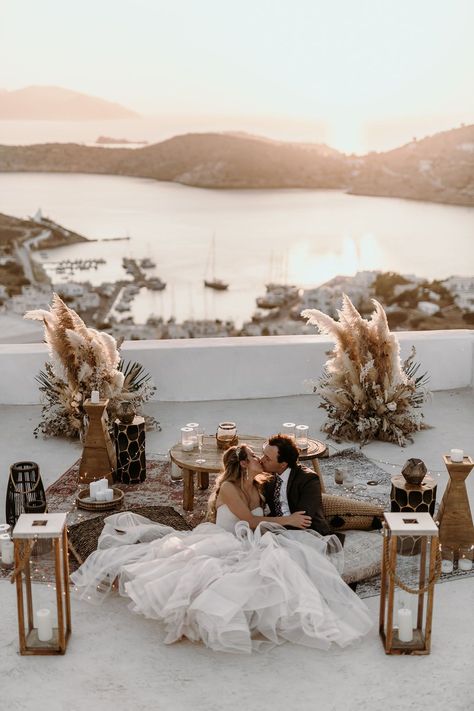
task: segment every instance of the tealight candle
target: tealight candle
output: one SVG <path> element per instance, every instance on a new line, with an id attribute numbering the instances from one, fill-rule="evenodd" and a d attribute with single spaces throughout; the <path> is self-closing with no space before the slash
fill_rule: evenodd
<path id="1" fill-rule="evenodd" d="M 105 497 L 105 501 L 112 501 L 114 497 L 114 492 L 112 488 L 108 488 L 104 490 Z"/>
<path id="2" fill-rule="evenodd" d="M 91 393 L 90 401 L 94 404 L 98 404 L 100 400 L 100 394 L 98 390 L 93 390 Z"/>
<path id="3" fill-rule="evenodd" d="M 411 609 L 406 607 L 402 607 L 398 609 L 398 636 L 400 641 L 405 643 L 413 641 L 413 636 L 412 613 Z"/>
<path id="4" fill-rule="evenodd" d="M 450 457 L 452 462 L 463 462 L 464 457 L 464 453 L 463 450 L 459 449 L 451 449 L 450 452 Z"/>
<path id="5" fill-rule="evenodd" d="M 38 634 L 38 640 L 45 642 L 51 640 L 53 635 L 53 631 L 51 611 L 47 608 L 42 608 L 37 610 L 36 615 Z"/>

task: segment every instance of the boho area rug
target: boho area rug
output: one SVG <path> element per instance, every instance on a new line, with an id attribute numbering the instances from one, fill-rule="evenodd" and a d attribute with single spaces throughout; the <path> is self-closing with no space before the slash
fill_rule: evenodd
<path id="1" fill-rule="evenodd" d="M 115 485 L 124 491 L 124 502 L 121 510 L 131 510 L 180 530 L 194 527 L 204 520 L 210 490 L 195 489 L 195 503 L 193 512 L 185 512 L 182 508 L 182 482 L 171 478 L 171 467 L 169 461 L 153 455 L 147 455 L 147 478 L 143 483 L 136 485 Z M 382 505 L 386 511 L 390 509 L 390 475 L 365 456 L 360 450 L 351 448 L 319 461 L 325 484 L 326 492 Z M 75 462 L 46 492 L 49 512 L 67 511 L 71 542 L 82 560 L 94 548 L 102 527 L 104 518 L 118 510 L 97 514 L 79 509 L 74 505 L 78 489 L 78 474 L 79 462 Z M 46 582 L 53 579 L 46 556 L 37 560 L 40 564 L 32 566 L 32 579 Z M 380 590 L 380 576 L 358 584 L 357 593 L 363 598 L 377 595 Z M 334 483 L 336 469 L 346 469 L 354 475 L 354 484 L 349 488 Z M 463 572 L 456 570 L 451 574 L 441 576 L 440 583 L 474 575 L 474 571 Z M 71 571 L 78 567 L 78 561 L 70 554 Z M 409 582 L 411 564 L 416 562 L 416 558 L 406 561 Z M 0 577 L 8 577 L 9 572 L 0 569 Z"/>

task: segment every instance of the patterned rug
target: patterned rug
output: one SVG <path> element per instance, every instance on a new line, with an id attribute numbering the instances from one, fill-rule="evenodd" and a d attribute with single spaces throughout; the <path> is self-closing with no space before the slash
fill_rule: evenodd
<path id="1" fill-rule="evenodd" d="M 147 478 L 143 483 L 136 485 L 114 484 L 124 492 L 123 510 L 140 507 L 156 508 L 156 516 L 148 516 L 166 524 L 168 519 L 161 518 L 175 515 L 175 528 L 195 528 L 205 517 L 210 489 L 204 490 L 195 489 L 195 503 L 193 512 L 184 511 L 182 507 L 183 481 L 171 479 L 171 466 L 167 459 L 147 454 Z M 350 448 L 339 452 L 328 458 L 319 460 L 327 493 L 352 497 L 359 500 L 380 504 L 388 511 L 390 507 L 390 474 L 378 466 L 357 449 Z M 102 521 L 106 516 L 119 510 L 99 514 L 78 509 L 75 502 L 78 491 L 79 460 L 67 470 L 46 492 L 49 512 L 67 511 L 70 530 L 76 544 L 80 546 L 80 532 L 83 531 L 89 542 L 84 542 L 84 551 L 91 545 L 91 534 L 87 526 L 77 525 L 98 517 Z M 357 593 L 363 598 L 378 595 L 380 591 L 380 576 L 358 584 Z M 34 567 L 32 574 L 33 580 L 46 581 L 53 579 L 45 556 L 41 560 L 41 569 Z M 354 483 L 350 488 L 335 484 L 336 469 L 346 469 L 354 475 Z M 440 583 L 473 576 L 474 570 L 465 572 L 456 570 L 452 574 L 441 575 Z M 416 562 L 416 557 L 405 562 L 409 577 L 409 569 Z M 94 536 L 100 532 L 102 523 L 92 525 Z M 0 569 L 0 578 L 9 576 L 10 572 Z M 77 562 L 70 556 L 71 569 L 77 568 Z"/>

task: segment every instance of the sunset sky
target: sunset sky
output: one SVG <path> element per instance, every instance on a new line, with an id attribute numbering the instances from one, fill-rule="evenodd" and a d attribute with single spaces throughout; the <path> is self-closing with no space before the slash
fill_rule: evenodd
<path id="1" fill-rule="evenodd" d="M 325 141 L 342 150 L 384 149 L 427 134 L 464 123 L 474 123 L 474 41 L 474 2 L 470 0 L 223 0 L 83 0 L 79 4 L 62 0 L 18 0 L 0 3 L 0 88 L 15 89 L 34 84 L 61 86 L 119 102 L 148 116 L 212 117 L 215 126 L 245 128 L 252 124 L 261 132 L 275 137 Z"/>

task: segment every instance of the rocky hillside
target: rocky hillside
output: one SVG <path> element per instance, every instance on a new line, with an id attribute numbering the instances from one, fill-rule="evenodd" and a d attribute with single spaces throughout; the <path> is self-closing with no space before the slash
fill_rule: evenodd
<path id="1" fill-rule="evenodd" d="M 39 86 L 31 86 L 14 91 L 0 90 L 0 120 L 51 120 L 72 121 L 135 118 L 139 115 L 120 105 L 102 99 L 59 87 Z"/>
<path id="2" fill-rule="evenodd" d="M 327 155 L 320 146 L 275 142 L 227 134 L 187 134 L 136 150 L 80 146 L 75 144 L 46 144 L 30 146 L 0 146 L 0 171 L 30 171 L 103 173 L 143 177 L 176 182 L 200 187 L 225 188 L 289 188 L 293 187 L 338 188 L 345 185 L 348 174 L 347 162 L 344 156 L 328 149 Z"/>
<path id="3" fill-rule="evenodd" d="M 369 154 L 355 170 L 351 180 L 351 192 L 355 194 L 397 197 L 473 206 L 474 202 L 474 126 L 471 125 L 436 134 L 421 140 L 412 142 L 402 147 L 385 153 Z"/>
<path id="4" fill-rule="evenodd" d="M 143 177 L 207 188 L 284 188 L 345 189 L 355 194 L 387 196 L 474 206 L 474 125 L 438 134 L 385 153 L 373 153 L 361 158 L 348 157 L 322 145 L 279 142 L 241 134 L 187 134 L 139 149 L 88 147 L 72 144 L 47 144 L 28 146 L 0 146 L 0 172 L 21 171 L 67 172 L 97 173 Z"/>

